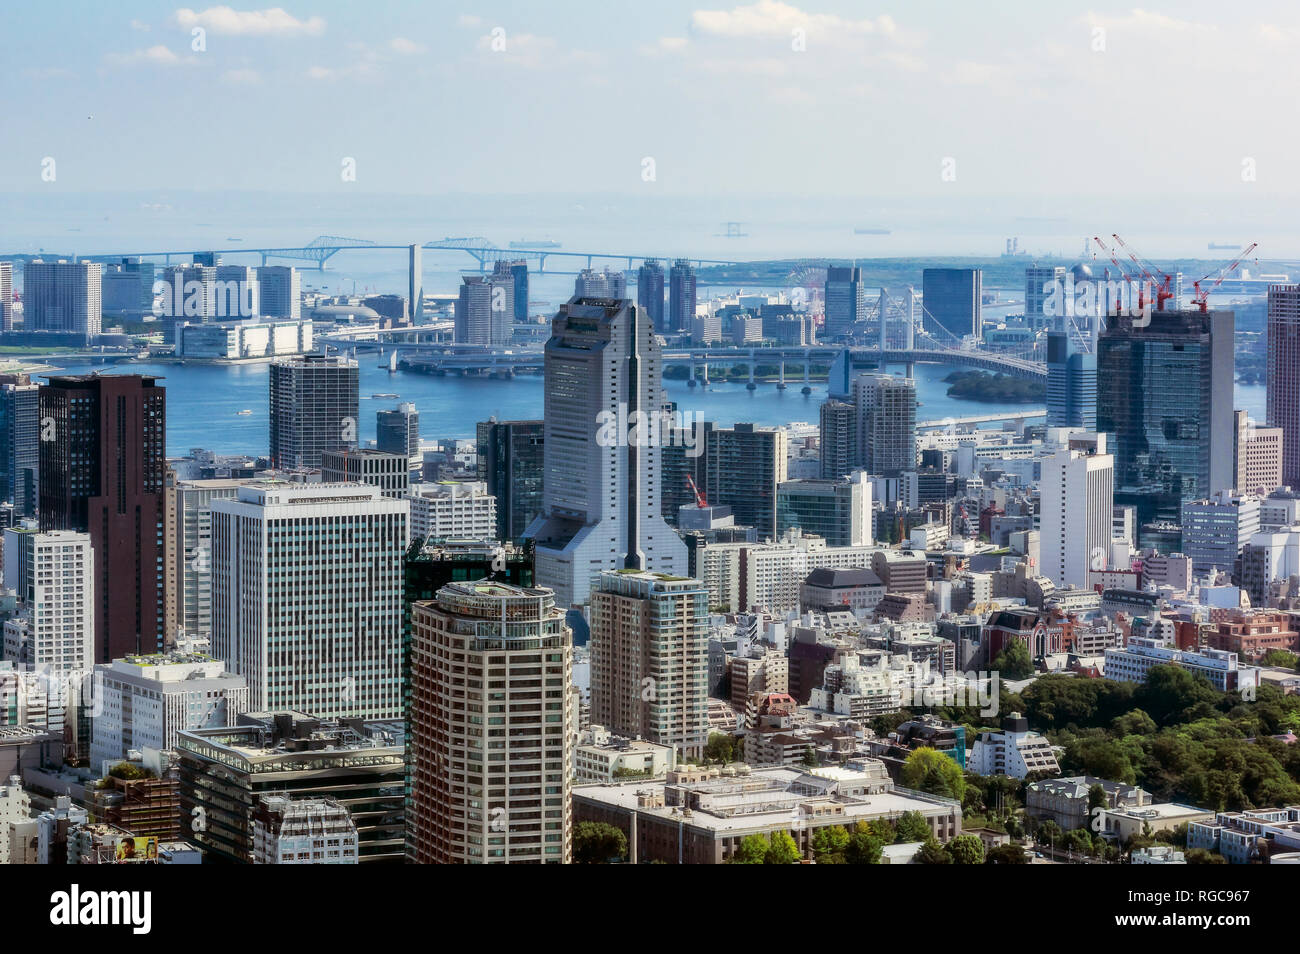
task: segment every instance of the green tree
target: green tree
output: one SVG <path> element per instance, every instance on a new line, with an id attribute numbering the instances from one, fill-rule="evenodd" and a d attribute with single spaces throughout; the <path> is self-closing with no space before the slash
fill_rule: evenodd
<path id="1" fill-rule="evenodd" d="M 1280 649 L 1273 649 L 1264 654 L 1261 660 L 1262 665 L 1293 670 L 1297 669 L 1300 659 L 1296 654 Z"/>
<path id="2" fill-rule="evenodd" d="M 628 848 L 627 838 L 622 830 L 612 825 L 601 822 L 580 822 L 574 827 L 573 838 L 573 859 L 576 864 L 605 864 L 613 860 L 621 861 L 625 858 Z"/>
<path id="3" fill-rule="evenodd" d="M 951 864 L 953 859 L 940 843 L 931 836 L 921 846 L 913 860 L 916 864 Z"/>
<path id="4" fill-rule="evenodd" d="M 844 860 L 846 864 L 879 864 L 882 854 L 882 846 L 885 842 L 876 828 L 863 822 L 858 822 L 845 849 Z M 892 844 L 893 831 L 892 826 L 888 829 L 889 840 Z"/>
<path id="5" fill-rule="evenodd" d="M 730 864 L 763 864 L 770 848 L 770 843 L 767 837 L 759 832 L 744 837 L 729 860 Z"/>
<path id="6" fill-rule="evenodd" d="M 901 768 L 901 778 L 903 786 L 931 794 L 962 801 L 966 788 L 966 783 L 962 770 L 951 757 L 933 748 L 923 747 L 910 752 Z"/>
<path id="7" fill-rule="evenodd" d="M 1088 796 L 1088 814 L 1090 818 L 1093 817 L 1093 810 L 1097 808 L 1106 808 L 1108 804 L 1105 790 L 1101 784 L 1094 783 L 1089 789 Z"/>
<path id="8" fill-rule="evenodd" d="M 714 732 L 709 734 L 704 753 L 706 761 L 725 764 L 734 760 L 735 756 L 734 748 L 735 742 L 732 736 L 719 732 Z"/>
<path id="9" fill-rule="evenodd" d="M 969 834 L 954 836 L 946 845 L 945 849 L 952 859 L 954 864 L 983 864 L 985 860 L 985 849 L 982 841 L 977 835 Z"/>
<path id="10" fill-rule="evenodd" d="M 1007 679 L 1018 680 L 1026 679 L 1033 675 L 1035 671 L 1027 645 L 1022 641 L 1018 639 L 1009 644 L 996 656 L 991 667 Z"/>
<path id="11" fill-rule="evenodd" d="M 903 813 L 897 820 L 894 839 L 896 843 L 922 842 L 929 838 L 933 837 L 930 825 L 919 811 L 909 811 Z"/>
<path id="12" fill-rule="evenodd" d="M 1222 855 L 1199 848 L 1195 848 L 1185 852 L 1185 860 L 1187 864 L 1227 864 L 1227 860 Z"/>
<path id="13" fill-rule="evenodd" d="M 787 831 L 777 831 L 772 834 L 769 847 L 764 858 L 764 864 L 794 864 L 800 860 L 801 854 L 794 840 Z"/>
<path id="14" fill-rule="evenodd" d="M 813 746 L 808 744 L 805 749 L 802 759 L 802 764 L 806 767 L 816 768 L 820 766 L 820 762 Z"/>
<path id="15" fill-rule="evenodd" d="M 811 844 L 817 864 L 840 864 L 845 863 L 845 852 L 850 843 L 851 837 L 849 833 L 843 826 L 837 825 L 819 829 L 814 833 Z"/>
<path id="16" fill-rule="evenodd" d="M 1004 844 L 990 849 L 985 854 L 985 864 L 1028 864 L 1028 859 L 1025 852 L 1018 844 Z"/>
<path id="17" fill-rule="evenodd" d="M 1049 819 L 1042 822 L 1038 827 L 1035 836 L 1038 843 L 1054 846 L 1059 846 L 1062 842 L 1062 833 L 1060 828 L 1055 821 Z"/>

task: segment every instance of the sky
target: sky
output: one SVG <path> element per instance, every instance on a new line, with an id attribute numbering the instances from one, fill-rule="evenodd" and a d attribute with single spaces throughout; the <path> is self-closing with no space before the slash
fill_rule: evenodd
<path id="1" fill-rule="evenodd" d="M 7 146 L 0 153 L 0 197 L 190 189 L 338 195 L 614 195 L 637 199 L 736 196 L 872 197 L 939 209 L 949 202 L 1049 220 L 1089 206 L 1113 208 L 1176 231 L 1199 226 L 1208 235 L 1228 215 L 1249 223 L 1299 208 L 1294 52 L 1300 35 L 1300 5 L 1288 2 L 1120 4 L 911 0 L 878 4 L 839 0 L 727 0 L 440 2 L 294 0 L 285 7 L 178 7 L 175 2 L 48 2 L 7 6 L 1 46 Z"/>

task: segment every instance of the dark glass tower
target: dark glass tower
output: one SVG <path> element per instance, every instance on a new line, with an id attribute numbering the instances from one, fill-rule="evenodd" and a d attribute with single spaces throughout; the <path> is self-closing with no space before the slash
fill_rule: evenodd
<path id="1" fill-rule="evenodd" d="M 1068 332 L 1050 332 L 1047 337 L 1047 368 L 1048 374 L 1046 398 L 1047 412 L 1046 424 L 1051 427 L 1081 427 L 1091 429 L 1096 428 L 1097 388 L 1097 355 L 1086 353 Z"/>
<path id="2" fill-rule="evenodd" d="M 656 259 L 647 259 L 638 270 L 637 285 L 637 306 L 652 320 L 654 332 L 663 333 L 672 330 L 665 325 L 664 293 L 665 277 L 662 266 Z"/>
<path id="3" fill-rule="evenodd" d="M 1179 522 L 1183 501 L 1201 499 L 1233 486 L 1234 313 L 1166 310 L 1150 312 L 1149 317 L 1109 316 L 1099 339 L 1097 359 L 1097 430 L 1111 434 L 1115 460 L 1115 505 L 1136 505 L 1140 524 L 1155 520 Z"/>
<path id="4" fill-rule="evenodd" d="M 697 299 L 696 294 L 696 278 L 694 270 L 689 261 L 684 259 L 676 259 L 670 270 L 669 313 L 668 324 L 670 330 L 689 332 L 695 315 Z"/>
<path id="5" fill-rule="evenodd" d="M 979 336 L 981 328 L 982 274 L 980 269 L 946 268 L 925 268 L 923 272 L 923 306 L 927 317 L 957 339 L 967 335 Z"/>
<path id="6" fill-rule="evenodd" d="M 488 493 L 497 498 L 497 539 L 519 541 L 531 521 L 542 511 L 544 430 L 544 422 L 540 420 L 520 421 L 496 421 L 478 422 L 476 429 L 477 478 L 486 484 Z"/>

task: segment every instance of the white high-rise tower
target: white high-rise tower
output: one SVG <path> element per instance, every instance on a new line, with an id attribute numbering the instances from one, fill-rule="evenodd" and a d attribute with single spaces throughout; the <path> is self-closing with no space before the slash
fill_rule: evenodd
<path id="1" fill-rule="evenodd" d="M 1106 452 L 1105 435 L 1082 432 L 1071 437 L 1069 447 L 1043 461 L 1039 484 L 1041 573 L 1049 578 L 1059 587 L 1071 586 L 1088 587 L 1088 571 L 1107 569 L 1112 531 L 1114 499 L 1113 488 L 1114 457 Z"/>
<path id="2" fill-rule="evenodd" d="M 543 509 L 526 534 L 536 541 L 536 582 L 555 591 L 558 606 L 584 605 L 601 571 L 629 568 L 684 575 L 687 564 L 685 544 L 661 517 L 659 499 L 662 462 L 660 438 L 668 428 L 657 427 L 664 404 L 660 350 L 648 317 L 628 300 L 574 297 L 557 312 L 545 353 Z"/>

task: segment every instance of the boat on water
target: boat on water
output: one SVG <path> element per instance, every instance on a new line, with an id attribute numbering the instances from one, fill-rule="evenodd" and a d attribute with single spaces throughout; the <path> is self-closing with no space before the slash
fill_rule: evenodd
<path id="1" fill-rule="evenodd" d="M 250 415 L 253 413 L 251 409 L 243 409 L 236 412 L 237 416 L 245 416 Z"/>
<path id="2" fill-rule="evenodd" d="M 373 393 L 371 396 L 372 399 L 381 400 L 397 399 L 401 396 L 395 393 L 381 392 L 383 393 Z"/>

